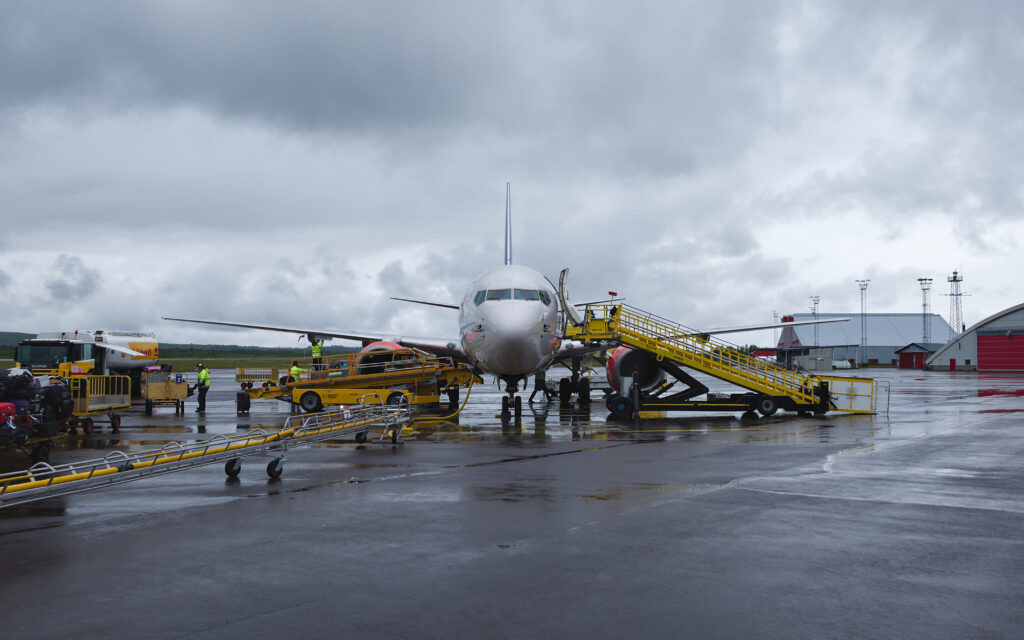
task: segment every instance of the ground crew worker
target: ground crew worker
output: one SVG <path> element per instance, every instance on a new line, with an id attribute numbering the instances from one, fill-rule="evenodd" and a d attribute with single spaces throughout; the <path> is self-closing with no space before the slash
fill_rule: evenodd
<path id="1" fill-rule="evenodd" d="M 298 382 L 300 374 L 307 372 L 307 370 L 299 367 L 297 360 L 293 360 L 290 370 L 289 375 L 290 375 L 289 380 L 291 382 Z"/>
<path id="2" fill-rule="evenodd" d="M 196 388 L 198 392 L 198 407 L 195 412 L 205 412 L 206 396 L 209 390 L 210 384 L 210 371 L 201 363 L 197 363 L 196 367 L 198 374 Z"/>
<path id="3" fill-rule="evenodd" d="M 314 369 L 318 370 L 323 368 L 322 362 L 322 350 L 324 342 L 323 338 L 319 338 L 314 341 L 311 341 L 311 350 L 314 361 Z"/>
<path id="4" fill-rule="evenodd" d="M 528 402 L 532 403 L 535 395 L 539 391 L 543 393 L 545 401 L 549 399 L 549 397 L 546 382 L 546 370 L 541 370 L 536 373 L 534 379 L 534 389 L 530 397 Z"/>

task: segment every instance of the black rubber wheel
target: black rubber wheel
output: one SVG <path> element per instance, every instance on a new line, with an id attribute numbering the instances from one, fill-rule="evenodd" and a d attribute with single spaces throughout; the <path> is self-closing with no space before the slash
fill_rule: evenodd
<path id="1" fill-rule="evenodd" d="M 407 399 L 405 395 L 399 392 L 394 392 L 388 396 L 387 400 L 387 404 L 391 406 L 401 406 L 407 404 Z"/>
<path id="2" fill-rule="evenodd" d="M 274 459 L 269 462 L 266 469 L 268 476 L 273 479 L 280 478 L 283 472 L 284 461 L 281 459 Z"/>
<path id="3" fill-rule="evenodd" d="M 92 419 L 87 417 L 81 422 L 81 426 L 83 435 L 88 435 L 92 434 L 94 428 L 94 424 Z"/>
<path id="4" fill-rule="evenodd" d="M 509 407 L 509 400 L 508 396 L 502 396 L 502 407 L 501 411 L 503 415 L 510 414 Z"/>
<path id="5" fill-rule="evenodd" d="M 110 414 L 111 426 L 112 432 L 118 432 L 121 424 L 121 419 L 120 415 L 114 414 Z"/>
<path id="6" fill-rule="evenodd" d="M 629 417 L 632 412 L 632 404 L 629 399 L 621 395 L 615 394 L 610 396 L 606 402 L 606 406 L 613 415 L 620 417 Z"/>
<path id="7" fill-rule="evenodd" d="M 241 460 L 236 458 L 229 460 L 225 463 L 224 470 L 227 476 L 233 478 L 238 476 L 241 470 Z"/>
<path id="8" fill-rule="evenodd" d="M 152 401 L 147 399 L 145 402 L 145 414 L 148 415 L 152 415 L 153 411 L 153 405 Z"/>
<path id="9" fill-rule="evenodd" d="M 40 443 L 33 448 L 31 456 L 34 463 L 43 462 L 48 462 L 49 460 L 50 448 L 48 443 Z"/>
<path id="10" fill-rule="evenodd" d="M 368 431 L 364 431 L 356 432 L 355 437 L 355 441 L 358 443 L 366 443 L 368 436 Z"/>
<path id="11" fill-rule="evenodd" d="M 309 413 L 313 413 L 321 411 L 323 407 L 322 401 L 317 393 L 310 391 L 308 391 L 302 395 L 300 399 L 300 405 L 305 412 Z"/>
<path id="12" fill-rule="evenodd" d="M 522 398 L 519 396 L 515 396 L 514 401 L 514 412 L 516 418 L 521 418 L 522 414 Z"/>
<path id="13" fill-rule="evenodd" d="M 772 415 L 777 411 L 778 407 L 775 398 L 765 395 L 761 395 L 756 402 L 756 410 L 763 416 L 767 417 Z"/>
<path id="14" fill-rule="evenodd" d="M 588 378 L 584 378 L 579 381 L 578 388 L 578 399 L 580 403 L 589 404 L 590 402 L 590 381 Z"/>
<path id="15" fill-rule="evenodd" d="M 566 378 L 562 378 L 559 383 L 559 399 L 561 403 L 567 403 L 570 401 L 572 392 L 572 384 L 570 379 Z"/>
<path id="16" fill-rule="evenodd" d="M 391 430 L 391 441 L 393 445 L 398 443 L 401 430 L 401 427 L 393 427 Z"/>

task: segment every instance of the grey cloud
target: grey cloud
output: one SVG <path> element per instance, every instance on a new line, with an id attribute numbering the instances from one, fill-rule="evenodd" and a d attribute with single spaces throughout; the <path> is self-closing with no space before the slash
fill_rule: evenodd
<path id="1" fill-rule="evenodd" d="M 6 291 L 11 283 L 11 279 L 9 275 L 4 271 L 0 269 L 0 291 Z"/>
<path id="2" fill-rule="evenodd" d="M 99 270 L 87 267 L 81 258 L 64 254 L 59 254 L 55 261 L 50 275 L 45 282 L 45 286 L 53 300 L 58 303 L 64 303 L 84 300 L 88 298 L 98 290 L 101 280 Z"/>

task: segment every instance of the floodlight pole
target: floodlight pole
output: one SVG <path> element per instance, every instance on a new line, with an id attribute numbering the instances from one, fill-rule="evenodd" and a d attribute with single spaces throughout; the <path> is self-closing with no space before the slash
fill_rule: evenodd
<path id="1" fill-rule="evenodd" d="M 929 315 L 930 290 L 933 278 L 917 278 L 922 291 L 922 338 L 923 346 L 931 342 Z"/>
<path id="2" fill-rule="evenodd" d="M 855 280 L 860 289 L 861 313 L 861 331 L 860 352 L 858 356 L 858 364 L 864 364 L 864 355 L 867 345 L 866 299 L 866 292 L 870 279 Z"/>

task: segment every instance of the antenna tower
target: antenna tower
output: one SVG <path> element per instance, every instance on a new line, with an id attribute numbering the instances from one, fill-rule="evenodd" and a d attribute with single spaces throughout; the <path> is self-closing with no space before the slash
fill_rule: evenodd
<path id="1" fill-rule="evenodd" d="M 931 342 L 929 315 L 930 297 L 930 290 L 933 278 L 917 278 L 922 291 L 922 342 L 926 344 Z"/>
<path id="2" fill-rule="evenodd" d="M 867 331 L 866 308 L 866 292 L 870 279 L 855 280 L 860 289 L 861 315 L 861 335 L 859 363 L 863 363 L 867 345 Z"/>
<path id="3" fill-rule="evenodd" d="M 818 306 L 820 300 L 820 296 L 809 296 L 812 303 L 811 309 L 812 313 L 812 317 L 816 322 L 817 318 L 817 314 Z M 814 346 L 817 347 L 819 346 L 819 327 L 816 323 L 814 326 Z"/>

